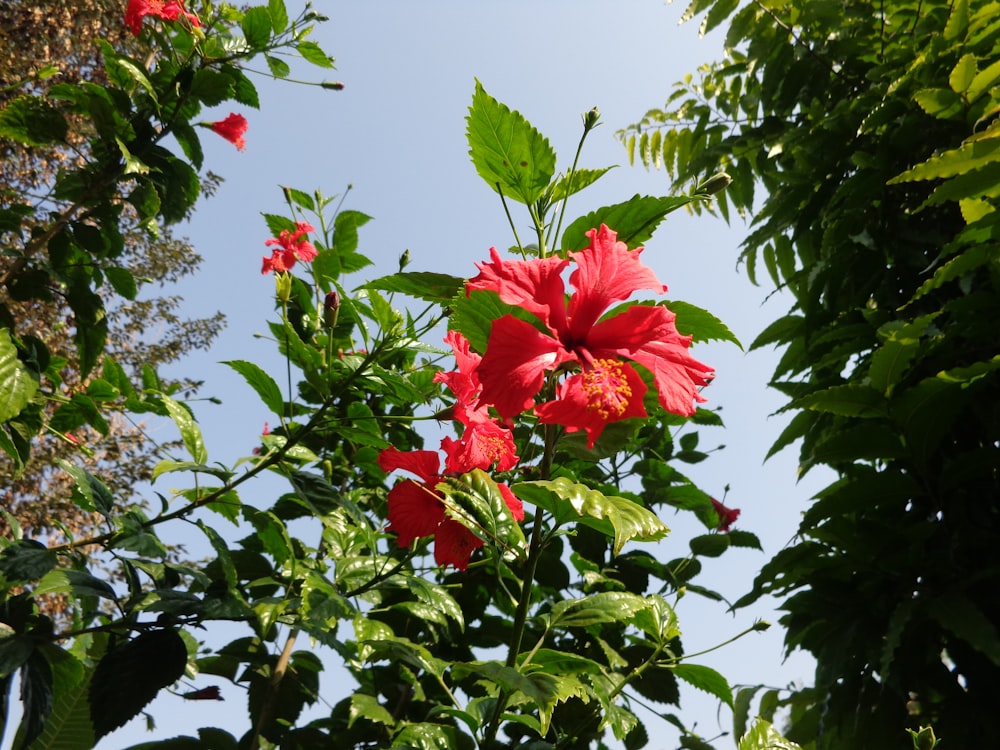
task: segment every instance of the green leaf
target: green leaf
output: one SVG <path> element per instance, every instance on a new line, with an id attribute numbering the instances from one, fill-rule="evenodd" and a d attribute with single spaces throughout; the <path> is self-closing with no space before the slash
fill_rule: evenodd
<path id="1" fill-rule="evenodd" d="M 265 55 L 265 60 L 272 75 L 277 79 L 285 78 L 291 74 L 291 67 L 283 60 L 272 55 Z"/>
<path id="2" fill-rule="evenodd" d="M 30 402 L 39 387 L 39 377 L 28 370 L 18 358 L 18 351 L 11 338 L 9 329 L 3 327 L 0 331 L 0 423 L 6 422 L 19 414 Z"/>
<path id="3" fill-rule="evenodd" d="M 360 287 L 362 289 L 376 289 L 382 291 L 406 294 L 415 298 L 433 302 L 449 301 L 456 297 L 464 288 L 465 279 L 441 273 L 423 272 L 400 272 L 370 281 Z"/>
<path id="4" fill-rule="evenodd" d="M 698 665 L 682 662 L 669 667 L 676 676 L 694 687 L 718 698 L 731 708 L 733 708 L 733 697 L 728 683 L 722 675 L 713 669 L 702 665 Z"/>
<path id="5" fill-rule="evenodd" d="M 184 406 L 165 394 L 160 394 L 160 398 L 170 416 L 178 427 L 185 446 L 191 455 L 195 463 L 206 464 L 208 460 L 207 452 L 205 447 L 200 429 L 190 411 Z"/>
<path id="6" fill-rule="evenodd" d="M 553 202 L 562 200 L 582 190 L 595 182 L 614 167 L 606 167 L 599 169 L 578 169 L 570 175 L 559 178 L 553 186 L 551 198 Z"/>
<path id="7" fill-rule="evenodd" d="M 571 521 L 578 521 L 613 538 L 613 553 L 618 554 L 628 540 L 655 541 L 665 537 L 670 530 L 653 512 L 627 498 L 605 495 L 584 485 L 575 483 L 565 477 L 560 479 L 517 483 L 511 488 L 519 498 L 536 505 L 552 513 L 558 523 L 562 524 Z"/>
<path id="8" fill-rule="evenodd" d="M 92 669 L 85 668 L 83 664 L 65 651 L 55 646 L 44 646 L 44 650 L 52 670 L 53 680 L 53 695 L 52 708 L 38 737 L 28 746 L 28 750 L 90 750 L 94 745 L 94 738 L 89 715 L 89 705 L 87 697 Z"/>
<path id="9" fill-rule="evenodd" d="M 0 112 L 0 138 L 5 138 L 29 146 L 44 146 L 51 143 L 64 142 L 68 131 L 68 125 L 65 119 L 57 109 L 39 96 L 22 95 L 10 100 Z"/>
<path id="10" fill-rule="evenodd" d="M 718 557 L 728 549 L 731 543 L 728 534 L 707 534 L 693 537 L 689 542 L 689 546 L 693 555 L 708 557 Z"/>
<path id="11" fill-rule="evenodd" d="M 138 714 L 156 695 L 163 688 L 172 684 L 184 674 L 188 659 L 186 645 L 178 632 L 172 629 L 146 631 L 133 639 L 108 651 L 96 666 L 89 690 L 90 713 L 95 738 L 100 739 Z"/>
<path id="12" fill-rule="evenodd" d="M 515 520 L 496 483 L 487 473 L 477 468 L 456 478 L 447 477 L 437 487 L 447 499 L 455 503 L 460 511 L 445 503 L 448 515 L 464 525 L 476 536 L 488 543 L 498 545 L 520 557 L 526 545 L 524 535 L 519 523 Z"/>
<path id="13" fill-rule="evenodd" d="M 279 34 L 287 28 L 288 24 L 288 14 L 284 0 L 268 0 L 268 9 L 274 34 Z"/>
<path id="14" fill-rule="evenodd" d="M 989 659 L 995 665 L 1000 667 L 1000 632 L 994 624 L 969 598 L 958 593 L 945 595 L 925 604 L 926 613 L 947 630 Z"/>
<path id="15" fill-rule="evenodd" d="M 383 724 L 390 727 L 394 727 L 396 722 L 391 713 L 379 703 L 378 698 L 364 693 L 356 692 L 351 695 L 349 713 L 348 728 L 352 727 L 359 717 L 379 724 Z"/>
<path id="16" fill-rule="evenodd" d="M 794 407 L 844 416 L 864 418 L 881 417 L 887 415 L 887 402 L 883 394 L 868 385 L 846 384 L 825 389 L 800 398 L 793 403 Z"/>
<path id="17" fill-rule="evenodd" d="M 1000 80 L 1000 60 L 997 60 L 978 73 L 972 81 L 965 93 L 969 102 L 973 103 L 985 93 L 994 87 Z"/>
<path id="18" fill-rule="evenodd" d="M 366 639 L 362 642 L 370 649 L 368 660 L 373 661 L 384 659 L 391 661 L 402 661 L 440 679 L 443 678 L 447 663 L 432 656 L 426 648 L 401 636 L 394 636 L 392 640 Z"/>
<path id="19" fill-rule="evenodd" d="M 280 388 L 271 376 L 259 366 L 251 362 L 240 360 L 229 360 L 221 363 L 229 366 L 242 376 L 260 397 L 263 403 L 274 413 L 279 416 L 284 416 L 286 409 Z"/>
<path id="20" fill-rule="evenodd" d="M 90 596 L 114 600 L 118 598 L 114 590 L 107 582 L 81 570 L 54 569 L 45 574 L 38 582 L 34 589 L 34 595 L 53 593 L 71 593 L 77 597 L 86 597 Z"/>
<path id="21" fill-rule="evenodd" d="M 976 56 L 972 54 L 965 54 L 959 60 L 952 70 L 949 76 L 949 84 L 952 90 L 957 94 L 961 94 L 967 91 L 977 73 L 977 69 Z"/>
<path id="22" fill-rule="evenodd" d="M 241 27 L 248 44 L 256 51 L 265 48 L 271 40 L 272 21 L 268 7 L 256 6 L 248 9 L 245 13 L 241 22 Z"/>
<path id="23" fill-rule="evenodd" d="M 738 750 L 801 750 L 801 746 L 784 738 L 771 724 L 763 719 L 758 718 L 748 733 L 739 739 Z"/>
<path id="24" fill-rule="evenodd" d="M 543 707 L 553 702 L 557 696 L 559 677 L 539 672 L 525 674 L 514 668 L 495 661 L 478 661 L 476 662 L 458 662 L 453 665 L 452 673 L 458 676 L 470 673 L 482 675 L 492 683 L 508 691 L 522 693 L 539 707 Z"/>
<path id="25" fill-rule="evenodd" d="M 552 627 L 588 627 L 592 625 L 610 623 L 627 623 L 639 612 L 649 607 L 649 602 L 642 596 L 628 592 L 603 592 L 578 599 L 565 599 L 554 603 L 549 616 Z"/>
<path id="26" fill-rule="evenodd" d="M 467 120 L 467 136 L 472 160 L 478 174 L 494 189 L 525 204 L 530 204 L 541 196 L 551 181 L 555 168 L 555 154 L 548 142 L 520 113 L 512 110 L 489 95 L 478 80 Z"/>
<path id="27" fill-rule="evenodd" d="M 473 350 L 481 353 L 486 351 L 488 341 L 493 322 L 507 314 L 511 314 L 520 319 L 531 321 L 537 325 L 537 320 L 522 309 L 502 302 L 495 291 L 474 291 L 469 296 L 460 295 L 454 299 L 451 307 L 452 313 L 449 319 L 449 327 L 459 332 L 467 338 Z"/>
<path id="28" fill-rule="evenodd" d="M 55 553 L 39 542 L 29 539 L 23 539 L 6 547 L 0 553 L 0 573 L 8 582 L 31 581 L 39 579 L 56 566 L 58 559 Z"/>
<path id="29" fill-rule="evenodd" d="M 53 704 L 53 676 L 51 668 L 41 650 L 36 649 L 22 666 L 20 676 L 21 683 L 22 723 L 18 733 L 22 740 L 23 746 L 28 746 L 40 735 L 51 712 Z"/>
<path id="30" fill-rule="evenodd" d="M 310 41 L 298 42 L 296 46 L 298 53 L 308 62 L 319 67 L 330 69 L 334 67 L 333 60 L 321 48 L 317 43 Z"/>
<path id="31" fill-rule="evenodd" d="M 678 301 L 669 301 L 661 303 L 676 315 L 675 325 L 680 333 L 692 336 L 693 342 L 713 341 L 728 341 L 735 344 L 743 351 L 742 345 L 733 332 L 720 320 L 708 311 L 686 302 Z"/>
<path id="32" fill-rule="evenodd" d="M 601 208 L 575 220 L 565 230 L 562 237 L 561 250 L 576 251 L 586 248 L 590 242 L 585 233 L 604 224 L 616 232 L 618 241 L 624 242 L 633 249 L 645 243 L 652 235 L 657 227 L 668 214 L 686 205 L 703 199 L 697 196 L 671 196 L 661 197 L 641 196 L 637 194 L 625 202 Z"/>
<path id="33" fill-rule="evenodd" d="M 24 664 L 34 651 L 35 647 L 33 639 L 28 635 L 16 633 L 7 623 L 0 623 L 0 679 L 6 678 L 14 674 Z"/>
<path id="34" fill-rule="evenodd" d="M 129 300 L 133 300 L 137 297 L 138 289 L 135 278 L 129 270 L 121 267 L 109 267 L 104 269 L 104 273 L 113 289 L 121 296 Z"/>

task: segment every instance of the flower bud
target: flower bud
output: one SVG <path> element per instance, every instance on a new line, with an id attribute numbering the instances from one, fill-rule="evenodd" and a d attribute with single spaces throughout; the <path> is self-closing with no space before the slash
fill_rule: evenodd
<path id="1" fill-rule="evenodd" d="M 336 326 L 340 304 L 339 295 L 335 289 L 326 294 L 324 301 L 323 318 L 325 324 L 328 329 L 332 329 Z"/>
<path id="2" fill-rule="evenodd" d="M 600 114 L 598 109 L 596 106 L 583 115 L 583 119 L 585 132 L 588 132 L 598 125 Z"/>
<path id="3" fill-rule="evenodd" d="M 279 300 L 283 303 L 287 303 L 290 299 L 292 287 L 292 278 L 290 274 L 286 272 L 275 273 L 276 293 Z"/>
<path id="4" fill-rule="evenodd" d="M 409 265 L 410 261 L 410 252 L 407 248 L 401 255 L 399 259 L 399 270 L 402 271 Z"/>
<path id="5" fill-rule="evenodd" d="M 714 175 L 703 182 L 696 188 L 696 193 L 712 195 L 722 191 L 730 185 L 733 181 L 731 176 L 723 171 Z"/>
<path id="6" fill-rule="evenodd" d="M 911 735 L 915 750 L 932 750 L 941 742 L 936 737 L 932 727 L 931 726 L 921 727 L 918 733 L 911 730 L 907 730 Z"/>
<path id="7" fill-rule="evenodd" d="M 345 84 L 340 81 L 324 81 L 320 83 L 321 88 L 331 90 L 340 91 L 345 88 Z"/>

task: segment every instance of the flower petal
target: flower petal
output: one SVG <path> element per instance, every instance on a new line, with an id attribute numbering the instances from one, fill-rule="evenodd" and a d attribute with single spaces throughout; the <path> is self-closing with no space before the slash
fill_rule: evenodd
<path id="1" fill-rule="evenodd" d="M 440 459 L 437 452 L 428 450 L 401 451 L 391 446 L 380 452 L 377 460 L 382 470 L 388 473 L 400 469 L 413 473 L 423 481 L 430 484 L 436 484 L 440 469 Z"/>
<path id="2" fill-rule="evenodd" d="M 560 274 L 568 264 L 567 260 L 556 256 L 525 261 L 502 259 L 495 248 L 490 248 L 492 262 L 475 263 L 481 272 L 466 283 L 466 292 L 477 290 L 491 290 L 497 292 L 503 302 L 520 307 L 538 317 L 556 335 L 565 330 L 566 326 L 565 308 L 565 287 Z"/>
<path id="3" fill-rule="evenodd" d="M 662 294 L 668 288 L 658 280 L 653 270 L 640 261 L 641 247 L 630 251 L 625 243 L 617 241 L 617 234 L 602 223 L 599 229 L 587 231 L 587 235 L 591 238 L 591 245 L 582 251 L 569 254 L 578 265 L 571 275 L 569 281 L 576 290 L 569 302 L 570 329 L 574 338 L 582 339 L 603 313 L 613 302 L 625 300 L 637 290 L 646 289 Z"/>
<path id="4" fill-rule="evenodd" d="M 709 384 L 714 376 L 714 371 L 691 356 L 686 345 L 673 341 L 653 341 L 629 354 L 630 358 L 650 371 L 653 375 L 657 389 L 660 404 L 666 411 L 683 416 L 692 416 L 696 410 L 693 402 L 703 402 L 707 400 L 699 394 L 698 388 Z"/>
<path id="5" fill-rule="evenodd" d="M 396 484 L 388 494 L 388 506 L 389 530 L 398 534 L 397 541 L 400 547 L 409 547 L 414 539 L 435 534 L 445 517 L 445 509 L 441 500 L 428 485 L 422 484 L 410 479 L 405 479 Z"/>
<path id="6" fill-rule="evenodd" d="M 585 430 L 588 437 L 588 448 L 592 448 L 607 425 L 624 419 L 647 416 L 643 401 L 647 388 L 640 375 L 628 363 L 611 360 L 595 360 L 593 366 L 561 383 L 555 400 L 536 406 L 535 412 L 541 422 L 549 424 L 561 424 L 570 432 Z"/>
<path id="7" fill-rule="evenodd" d="M 492 420 L 474 424 L 466 428 L 459 441 L 445 436 L 440 444 L 446 455 L 446 472 L 460 475 L 475 468 L 489 470 L 495 462 L 497 471 L 509 471 L 519 460 L 511 431 Z"/>
<path id="8" fill-rule="evenodd" d="M 506 503 L 514 519 L 519 522 L 523 520 L 525 515 L 522 501 L 515 495 L 508 485 L 502 483 L 498 483 L 498 488 Z"/>
<path id="9" fill-rule="evenodd" d="M 446 518 L 440 525 L 435 535 L 435 543 L 434 552 L 435 560 L 440 566 L 453 565 L 460 571 L 464 571 L 468 566 L 473 551 L 479 547 L 483 546 L 483 541 L 477 537 L 467 528 L 460 523 L 451 519 Z"/>
<path id="10" fill-rule="evenodd" d="M 530 324 L 509 314 L 493 322 L 486 352 L 478 370 L 479 378 L 482 385 L 480 403 L 493 405 L 503 419 L 515 416 L 530 406 L 543 384 L 545 371 L 556 369 L 560 364 L 575 358 L 557 340 L 543 334 Z"/>

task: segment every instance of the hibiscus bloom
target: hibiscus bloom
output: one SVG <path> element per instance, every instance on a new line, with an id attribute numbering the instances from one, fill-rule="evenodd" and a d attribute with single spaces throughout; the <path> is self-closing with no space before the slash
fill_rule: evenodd
<path id="1" fill-rule="evenodd" d="M 732 524 L 737 520 L 741 513 L 740 509 L 729 508 L 719 501 L 714 498 L 710 498 L 714 509 L 719 519 L 717 529 L 722 532 L 728 532 Z"/>
<path id="2" fill-rule="evenodd" d="M 708 384 L 715 372 L 689 355 L 691 337 L 681 335 L 674 326 L 675 315 L 663 306 L 635 304 L 610 317 L 600 318 L 613 303 L 623 301 L 640 289 L 664 293 L 667 288 L 640 259 L 641 247 L 630 251 L 606 225 L 586 233 L 592 243 L 582 251 L 568 253 L 577 266 L 568 279 L 575 292 L 567 299 L 561 274 L 571 261 L 557 257 L 524 261 L 502 259 L 493 247 L 490 262 L 476 264 L 481 272 L 467 283 L 466 290 L 495 290 L 503 302 L 520 307 L 538 319 L 547 332 L 510 314 L 494 321 L 485 354 L 476 371 L 482 387 L 480 401 L 494 406 L 501 418 L 509 418 L 533 406 L 547 373 L 564 367 L 579 370 L 559 385 L 555 399 L 533 409 L 542 422 L 562 424 L 569 431 L 586 430 L 591 448 L 608 422 L 647 415 L 642 401 L 647 388 L 631 362 L 642 366 L 652 374 L 661 405 L 666 411 L 688 417 L 695 412 L 694 402 L 704 402 L 697 389 Z"/>
<path id="3" fill-rule="evenodd" d="M 456 402 L 452 410 L 453 417 L 465 426 L 460 441 L 447 437 L 442 440 L 442 447 L 446 455 L 446 470 L 451 473 L 461 473 L 474 468 L 488 470 L 495 464 L 498 471 L 509 471 L 519 460 L 511 431 L 491 417 L 486 404 L 478 404 L 481 387 L 477 373 L 482 357 L 471 350 L 468 340 L 458 331 L 449 331 L 444 340 L 452 347 L 458 368 L 451 372 L 437 372 L 433 380 L 446 384 L 455 395 Z"/>
<path id="4" fill-rule="evenodd" d="M 245 150 L 246 142 L 244 136 L 248 128 L 248 124 L 246 118 L 242 115 L 235 113 L 230 113 L 225 119 L 211 123 L 210 126 L 213 131 L 236 146 L 239 151 Z"/>
<path id="5" fill-rule="evenodd" d="M 483 545 L 482 541 L 465 526 L 447 516 L 443 497 L 435 487 L 443 478 L 440 469 L 440 459 L 436 451 L 421 450 L 406 452 L 391 447 L 382 451 L 378 458 L 379 465 L 386 472 L 402 469 L 416 475 L 420 480 L 405 479 L 397 483 L 389 492 L 388 501 L 389 530 L 397 533 L 397 543 L 402 547 L 409 547 L 415 539 L 434 535 L 434 560 L 441 566 L 454 565 L 459 571 L 467 568 L 473 551 Z M 498 484 L 499 489 L 514 518 L 518 521 L 524 520 L 523 504 L 505 484 Z"/>
<path id="6" fill-rule="evenodd" d="M 297 259 L 306 262 L 311 261 L 316 257 L 317 253 L 314 245 L 303 237 L 306 233 L 315 231 L 313 226 L 305 222 L 297 222 L 295 231 L 282 230 L 277 238 L 267 239 L 265 246 L 278 245 L 273 251 L 271 257 L 264 257 L 261 274 L 265 274 L 271 271 L 280 272 L 289 271 L 295 264 Z"/>
<path id="7" fill-rule="evenodd" d="M 124 19 L 125 24 L 135 36 L 140 34 L 143 19 L 148 16 L 170 21 L 175 21 L 182 16 L 195 27 L 201 27 L 200 20 L 197 15 L 186 10 L 183 3 L 179 0 L 129 0 Z"/>

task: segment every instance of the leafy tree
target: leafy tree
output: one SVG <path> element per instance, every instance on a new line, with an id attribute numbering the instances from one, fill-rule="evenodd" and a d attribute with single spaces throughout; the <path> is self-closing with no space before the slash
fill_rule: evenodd
<path id="1" fill-rule="evenodd" d="M 1000 698 L 1000 504 L 1000 360 L 996 322 L 1000 317 L 1000 4 L 983 0 L 906 0 L 788 3 L 694 0 L 685 18 L 702 14 L 705 31 L 726 23 L 726 58 L 680 84 L 665 104 L 620 134 L 631 155 L 649 166 L 665 167 L 680 186 L 723 168 L 734 180 L 718 208 L 754 217 L 741 257 L 753 282 L 762 274 L 793 298 L 792 310 L 760 333 L 752 347 L 779 346 L 780 356 L 771 385 L 787 395 L 790 421 L 768 455 L 798 442 L 802 472 L 822 464 L 836 470 L 837 480 L 815 497 L 802 521 L 797 540 L 764 566 L 744 604 L 766 593 L 782 596 L 787 648 L 810 651 L 817 659 L 815 686 L 782 699 L 793 708 L 789 737 L 824 748 L 902 748 L 911 744 L 903 729 L 931 723 L 949 747 L 999 746 L 1000 728 L 990 717 Z"/>
<path id="2" fill-rule="evenodd" d="M 75 458 L 104 481 L 117 498 L 129 499 L 136 484 L 150 480 L 160 447 L 149 441 L 142 425 L 114 412 L 106 415 L 107 429 L 102 432 L 86 426 L 58 428 L 38 436 L 27 464 L 19 470 L 14 459 L 0 454 L 0 476 L 4 476 L 5 509 L 24 532 L 35 536 L 50 534 L 53 542 L 91 533 L 100 518 L 71 502 L 73 479 L 57 465 L 59 460 Z M 140 42 L 121 25 L 121 3 L 96 0 L 29 2 L 13 0 L 0 9 L 0 24 L 6 44 L 0 60 L 0 107 L 29 91 L 45 97 L 53 84 L 106 83 L 97 38 L 120 50 L 142 53 Z M 173 237 L 168 227 L 156 235 L 139 229 L 135 217 L 123 216 L 124 249 L 118 262 L 136 279 L 136 300 L 109 300 L 109 342 L 107 351 L 135 378 L 145 366 L 155 368 L 175 361 L 191 350 L 208 347 L 223 323 L 222 315 L 186 321 L 177 314 L 181 300 L 176 296 L 157 296 L 149 291 L 196 272 L 201 259 L 188 243 Z M 17 252 L 7 252 L 0 260 L 0 274 L 9 280 L 0 289 L 0 309 L 7 310 L 7 321 L 17 321 L 16 335 L 33 337 L 66 361 L 57 373 L 63 382 L 51 384 L 59 397 L 48 400 L 44 411 L 50 419 L 61 401 L 84 395 L 96 376 L 80 377 L 71 328 L 65 322 L 72 312 L 54 284 L 47 297 L 25 298 L 12 271 Z M 68 115 L 64 140 L 28 146 L 0 137 L 0 207 L 11 208 L 29 197 L 36 201 L 35 217 L 46 203 L 60 170 L 82 167 L 90 156 L 88 120 Z M 169 387 L 191 390 L 195 382 L 176 382 Z M 203 185 L 212 190 L 218 180 L 208 174 Z M 9 533 L 8 518 L 0 518 L 0 533 Z"/>

